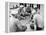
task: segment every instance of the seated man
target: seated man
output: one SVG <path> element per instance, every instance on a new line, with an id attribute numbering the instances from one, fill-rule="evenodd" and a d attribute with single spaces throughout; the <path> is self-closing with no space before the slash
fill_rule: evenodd
<path id="1" fill-rule="evenodd" d="M 40 14 L 36 13 L 34 16 L 34 18 L 36 26 L 36 30 L 42 30 L 44 27 L 44 22 L 43 18 Z"/>

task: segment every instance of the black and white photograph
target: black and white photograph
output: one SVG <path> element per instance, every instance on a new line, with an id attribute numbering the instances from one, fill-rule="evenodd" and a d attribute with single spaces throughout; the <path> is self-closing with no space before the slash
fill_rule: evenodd
<path id="1" fill-rule="evenodd" d="M 8 31 L 11 32 L 25 32 L 38 31 L 43 31 L 44 29 L 44 4 L 40 4 L 28 3 L 21 3 L 13 2 L 9 2 L 8 5 Z"/>

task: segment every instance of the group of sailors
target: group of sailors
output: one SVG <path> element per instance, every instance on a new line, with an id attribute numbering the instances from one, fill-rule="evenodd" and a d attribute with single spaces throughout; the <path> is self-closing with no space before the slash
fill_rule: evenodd
<path id="1" fill-rule="evenodd" d="M 20 9 L 18 11 L 17 15 L 14 14 L 12 14 L 13 17 L 19 19 L 19 22 L 20 20 L 24 20 L 28 22 L 27 20 L 24 19 L 29 19 L 30 18 L 30 24 L 28 23 L 27 24 L 31 25 L 29 26 L 30 30 L 33 30 L 34 31 L 34 30 L 43 30 L 44 29 L 44 24 L 43 24 L 44 22 L 43 22 L 43 19 L 42 16 L 40 15 L 40 11 L 37 10 L 40 10 L 40 4 L 27 4 L 25 3 L 24 5 L 23 3 L 20 3 Z M 20 25 L 20 27 L 17 25 L 14 24 L 13 25 L 15 25 L 15 28 L 12 29 L 11 27 L 10 30 L 13 31 L 13 29 L 14 29 L 14 32 L 26 31 L 27 30 L 27 27 L 26 26 L 22 26 Z M 16 9 L 14 7 L 9 9 Z M 17 7 L 16 8 L 18 8 L 18 6 L 16 5 Z M 29 18 L 27 18 L 28 16 Z M 19 14 L 19 17 L 18 17 Z M 26 18 L 25 17 L 26 17 Z M 16 29 L 16 30 L 15 29 Z"/>

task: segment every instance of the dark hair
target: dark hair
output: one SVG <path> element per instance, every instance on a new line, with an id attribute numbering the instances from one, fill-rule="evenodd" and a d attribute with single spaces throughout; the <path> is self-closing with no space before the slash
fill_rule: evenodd
<path id="1" fill-rule="evenodd" d="M 29 7 L 27 7 L 26 10 L 27 13 L 31 13 L 31 8 Z"/>

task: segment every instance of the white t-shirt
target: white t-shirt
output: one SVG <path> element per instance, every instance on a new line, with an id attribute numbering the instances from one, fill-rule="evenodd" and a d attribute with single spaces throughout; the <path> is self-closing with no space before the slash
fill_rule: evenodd
<path id="1" fill-rule="evenodd" d="M 36 21 L 37 19 L 37 23 L 39 27 L 43 27 L 44 23 L 43 17 L 41 15 L 37 14 L 34 15 L 34 20 Z"/>

